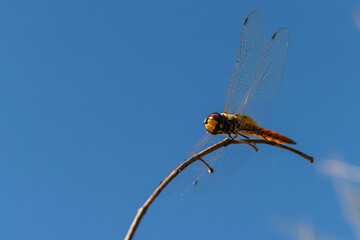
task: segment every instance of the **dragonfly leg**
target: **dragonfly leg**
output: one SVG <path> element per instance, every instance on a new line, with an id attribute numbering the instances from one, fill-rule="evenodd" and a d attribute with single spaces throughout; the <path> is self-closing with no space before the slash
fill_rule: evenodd
<path id="1" fill-rule="evenodd" d="M 264 140 L 269 141 L 265 136 L 261 134 L 261 136 Z"/>
<path id="2" fill-rule="evenodd" d="M 238 134 L 241 136 L 245 138 L 246 139 L 251 139 L 247 136 L 242 134 Z"/>
<path id="3" fill-rule="evenodd" d="M 235 136 L 237 137 L 239 135 L 246 139 L 251 139 L 249 137 L 243 134 L 240 133 Z M 244 130 L 248 130 L 246 129 L 240 129 L 240 131 Z"/>
<path id="4" fill-rule="evenodd" d="M 272 143 L 277 143 L 275 141 L 269 140 L 264 136 L 261 134 L 261 137 L 265 140 Z"/>
<path id="5" fill-rule="evenodd" d="M 238 137 L 238 134 L 234 134 L 234 136 L 231 136 L 231 134 L 229 132 L 228 135 L 230 139 L 234 139 Z M 242 135 L 241 133 L 240 135 Z"/>

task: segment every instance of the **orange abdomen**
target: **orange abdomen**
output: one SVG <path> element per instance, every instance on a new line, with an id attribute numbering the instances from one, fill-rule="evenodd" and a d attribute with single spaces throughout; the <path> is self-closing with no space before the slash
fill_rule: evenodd
<path id="1" fill-rule="evenodd" d="M 251 135 L 263 138 L 267 140 L 272 141 L 279 143 L 288 144 L 296 144 L 296 142 L 291 139 L 290 139 L 283 135 L 271 130 L 256 126 L 256 125 L 250 123 L 246 123 L 245 126 L 247 130 L 242 130 L 241 132 L 242 134 Z"/>

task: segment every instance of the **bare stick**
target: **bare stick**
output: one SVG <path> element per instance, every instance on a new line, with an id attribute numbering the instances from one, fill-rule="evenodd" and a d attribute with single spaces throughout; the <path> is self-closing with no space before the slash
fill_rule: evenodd
<path id="1" fill-rule="evenodd" d="M 208 172 L 212 174 L 214 171 L 209 165 L 210 164 L 207 164 L 204 160 L 200 158 L 201 159 L 197 159 L 204 164 L 208 169 Z"/>
<path id="2" fill-rule="evenodd" d="M 235 143 L 243 144 L 245 140 L 247 144 L 266 144 L 285 149 L 299 155 L 307 160 L 311 163 L 313 163 L 313 157 L 307 155 L 295 149 L 282 144 L 277 143 L 273 141 L 264 140 L 256 139 L 244 139 L 246 140 L 240 139 L 233 139 L 232 142 L 232 144 L 237 144 Z"/>
<path id="3" fill-rule="evenodd" d="M 206 162 L 202 160 L 203 157 L 217 150 L 230 144 L 247 144 L 251 146 L 256 152 L 259 149 L 253 144 L 266 144 L 285 149 L 294 153 L 306 159 L 311 163 L 313 162 L 313 157 L 307 155 L 297 150 L 287 146 L 271 141 L 259 139 L 233 139 L 227 138 L 223 140 L 192 156 L 185 161 L 170 173 L 170 174 L 166 179 L 161 182 L 142 207 L 138 209 L 137 213 L 131 225 L 125 238 L 125 240 L 130 240 L 132 239 L 139 224 L 148 209 L 152 203 L 166 186 L 181 172 L 187 167 L 191 164 L 198 160 L 202 162 L 209 170 L 212 169 Z"/>
<path id="4" fill-rule="evenodd" d="M 256 153 L 259 149 L 257 148 L 259 147 L 257 147 L 251 143 L 247 142 L 244 143 L 252 147 Z"/>

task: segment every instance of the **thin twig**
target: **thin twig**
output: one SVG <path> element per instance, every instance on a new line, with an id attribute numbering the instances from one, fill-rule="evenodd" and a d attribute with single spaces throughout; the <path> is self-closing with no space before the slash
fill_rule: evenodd
<path id="1" fill-rule="evenodd" d="M 199 160 L 198 158 L 199 161 L 203 163 L 206 167 L 207 169 L 208 167 L 208 172 L 212 174 L 214 171 L 209 165 L 210 164 L 207 164 L 204 160 L 200 158 Z"/>
<path id="2" fill-rule="evenodd" d="M 166 186 L 181 172 L 187 167 L 196 161 L 200 161 L 204 163 L 210 171 L 211 167 L 204 161 L 201 159 L 205 156 L 223 147 L 227 146 L 231 144 L 246 144 L 252 147 L 256 151 L 259 149 L 253 144 L 266 144 L 285 149 L 294 153 L 306 159 L 311 163 L 313 162 L 313 157 L 307 155 L 297 150 L 292 148 L 272 141 L 257 139 L 233 139 L 227 138 L 211 146 L 197 154 L 195 154 L 185 161 L 170 173 L 170 174 L 166 179 L 161 182 L 142 207 L 138 209 L 137 213 L 131 225 L 125 238 L 125 240 L 130 240 L 132 239 L 139 224 L 148 209 L 152 203 Z"/>
<path id="3" fill-rule="evenodd" d="M 238 143 L 241 144 L 245 143 L 250 144 L 266 144 L 274 146 L 280 148 L 285 149 L 299 155 L 307 160 L 311 163 L 313 163 L 313 157 L 307 155 L 295 149 L 282 144 L 277 143 L 273 141 L 264 140 L 258 139 L 233 139 L 232 142 L 232 144 Z"/>
<path id="4" fill-rule="evenodd" d="M 249 142 L 246 142 L 244 143 L 252 147 L 256 153 L 259 149 L 257 148 L 259 147 L 257 147 L 253 144 Z M 239 140 L 241 139 L 236 139 Z M 242 141 L 242 143 L 243 143 L 243 142 Z"/>

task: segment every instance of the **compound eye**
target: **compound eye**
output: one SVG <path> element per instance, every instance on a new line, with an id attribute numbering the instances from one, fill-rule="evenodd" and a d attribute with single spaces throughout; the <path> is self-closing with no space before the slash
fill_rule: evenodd
<path id="1" fill-rule="evenodd" d="M 219 115 L 219 113 L 215 113 L 217 112 L 211 114 L 207 117 L 209 118 L 214 116 L 215 115 Z"/>

